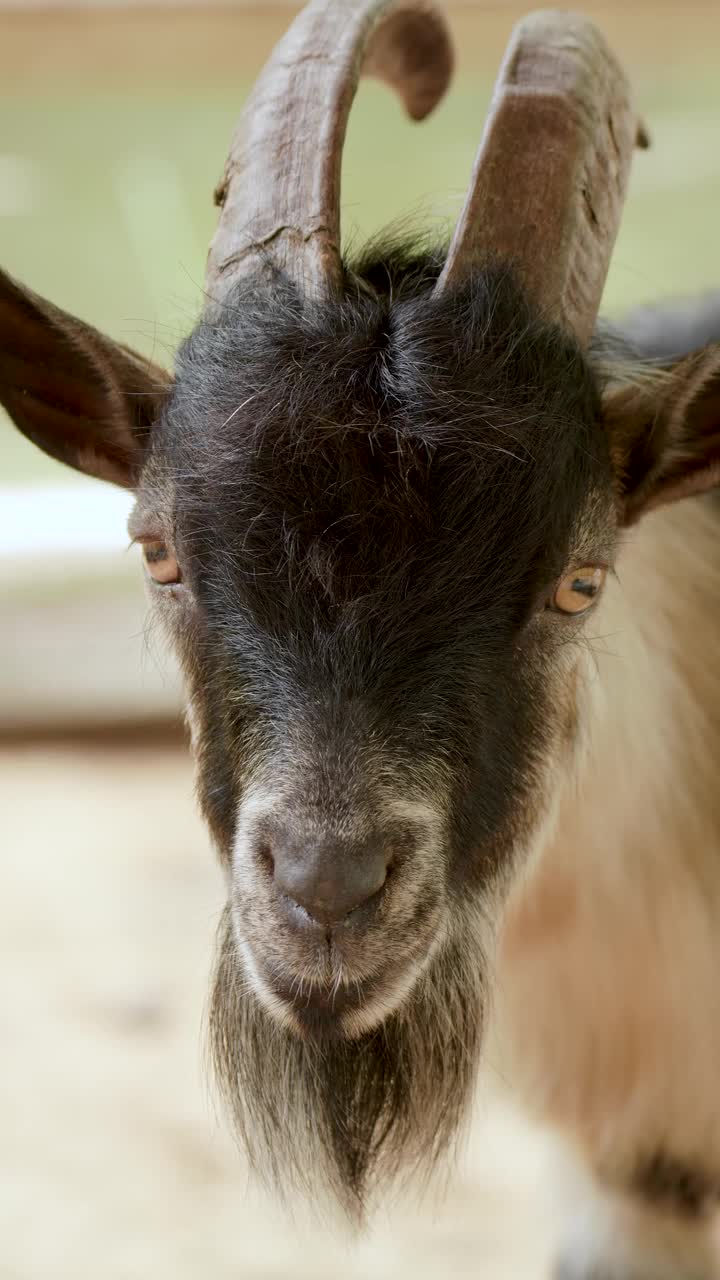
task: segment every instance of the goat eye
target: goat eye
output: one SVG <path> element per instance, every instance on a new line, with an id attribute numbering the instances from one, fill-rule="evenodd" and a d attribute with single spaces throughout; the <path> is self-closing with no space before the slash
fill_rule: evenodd
<path id="1" fill-rule="evenodd" d="M 590 608 L 600 593 L 606 577 L 606 570 L 604 566 L 590 565 L 581 567 L 565 575 L 560 581 L 554 593 L 552 604 L 557 611 L 567 614 L 581 614 Z"/>
<path id="2" fill-rule="evenodd" d="M 178 562 L 172 551 L 164 541 L 144 543 L 143 550 L 144 560 L 149 573 L 155 582 L 161 585 L 177 584 L 182 580 Z"/>

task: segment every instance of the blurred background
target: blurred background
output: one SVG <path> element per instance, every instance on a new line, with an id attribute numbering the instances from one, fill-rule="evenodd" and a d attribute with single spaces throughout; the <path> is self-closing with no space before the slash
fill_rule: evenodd
<path id="1" fill-rule="evenodd" d="M 421 1207 L 398 1204 L 361 1244 L 283 1217 L 252 1188 L 209 1103 L 201 1051 L 202 1014 L 222 886 L 194 809 L 175 667 L 145 627 L 140 568 L 125 533 L 128 498 L 44 459 L 0 416 L 0 1277 L 124 1280 L 242 1277 L 246 1280 L 348 1276 L 534 1278 L 545 1274 L 554 1214 L 543 1193 L 543 1140 L 527 1130 L 493 1080 L 483 1088 L 467 1155 L 445 1198 Z M 238 109 L 260 64 L 298 6 L 282 3 L 46 3 L 0 1 L 0 259 L 4 267 L 53 301 L 166 364 L 200 310 L 205 251 L 215 222 L 211 197 Z M 720 283 L 717 225 L 720 206 L 720 91 L 717 71 L 720 13 L 716 0 L 634 0 L 584 4 L 574 6 L 594 16 L 628 67 L 655 145 L 635 159 L 630 194 L 606 292 L 607 313 L 670 294 L 698 292 Z M 389 93 L 373 83 L 361 86 L 345 151 L 344 230 L 356 242 L 401 215 L 445 231 L 457 212 L 467 183 L 492 82 L 512 23 L 531 4 L 466 2 L 446 4 L 458 51 L 457 78 L 449 98 L 423 127 L 410 125 Z"/>

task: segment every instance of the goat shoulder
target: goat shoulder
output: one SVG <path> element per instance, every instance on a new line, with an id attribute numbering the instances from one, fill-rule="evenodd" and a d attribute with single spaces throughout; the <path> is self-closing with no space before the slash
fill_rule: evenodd
<path id="1" fill-rule="evenodd" d="M 653 1145 L 720 1172 L 720 1095 L 717 1089 L 717 1064 L 720 1059 L 720 934 L 720 802 L 715 763 L 720 753 L 720 667 L 712 660 L 720 633 L 720 532 L 712 503 L 697 498 L 656 511 L 632 531 L 589 637 L 578 694 L 579 725 L 586 745 L 577 773 L 567 778 L 555 825 L 512 890 L 500 929 L 497 962 L 497 1018 L 500 1044 L 529 1110 L 579 1143 L 593 1168 L 612 1181 L 631 1179 L 640 1157 Z"/>

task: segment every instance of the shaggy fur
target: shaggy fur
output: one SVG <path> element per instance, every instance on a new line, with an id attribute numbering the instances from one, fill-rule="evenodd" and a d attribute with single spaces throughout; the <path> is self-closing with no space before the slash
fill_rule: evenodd
<path id="1" fill-rule="evenodd" d="M 718 354 L 713 348 L 660 368 L 644 338 L 599 335 L 588 354 L 532 310 L 507 268 L 490 261 L 453 295 L 431 297 L 442 255 L 395 249 L 354 264 L 341 301 L 308 304 L 283 278 L 265 272 L 202 322 L 181 349 L 172 391 L 159 372 L 0 275 L 0 393 L 24 431 L 55 456 L 138 489 L 133 534 L 168 549 L 182 580 L 149 589 L 186 668 L 201 802 L 226 872 L 228 891 L 212 1002 L 211 1039 L 218 1077 L 235 1125 L 256 1167 L 278 1188 L 330 1192 L 357 1222 L 393 1177 L 434 1167 L 462 1125 L 478 1063 L 487 984 L 493 975 L 492 927 L 508 884 L 512 894 L 501 941 L 499 988 L 518 1075 L 530 1105 L 573 1135 L 607 1198 L 625 1185 L 638 1203 L 638 1170 L 654 1151 L 693 1188 L 695 1170 L 716 1185 L 720 1126 L 711 1097 L 720 1052 L 702 1053 L 718 970 L 709 903 L 720 900 L 712 858 L 719 827 L 708 773 L 718 701 L 712 673 L 716 521 L 708 503 L 682 503 L 680 518 L 660 512 L 629 537 L 624 530 L 649 508 L 718 483 Z M 294 909 L 275 883 L 273 849 L 319 850 L 341 868 L 381 848 L 389 876 L 371 904 L 329 929 Z M 571 1274 L 623 1274 L 624 1258 L 666 1258 L 656 1275 L 706 1276 L 706 1243 L 687 1219 L 656 1232 L 658 1180 L 653 1166 L 652 1230 L 609 1209 L 622 1249 L 597 1225 L 565 1251 Z M 585 621 L 552 608 L 560 575 L 600 563 L 611 569 L 602 599 Z M 647 1006 L 656 1040 L 635 1034 Z M 643 892 L 626 891 L 625 866 L 633 867 Z"/>
<path id="2" fill-rule="evenodd" d="M 244 976 L 229 907 L 221 924 L 210 1016 L 211 1047 L 218 1084 L 239 1136 L 256 1172 L 280 1195 L 299 1189 L 318 1208 L 328 1203 L 328 1192 L 354 1222 L 362 1221 L 374 1192 L 398 1177 L 420 1172 L 426 1176 L 453 1145 L 467 1113 L 477 1067 L 483 1023 L 482 963 L 472 929 L 457 928 L 458 938 L 446 942 L 402 1005 L 381 1024 L 354 1040 L 301 1038 L 276 1023 L 259 1002 Z"/>

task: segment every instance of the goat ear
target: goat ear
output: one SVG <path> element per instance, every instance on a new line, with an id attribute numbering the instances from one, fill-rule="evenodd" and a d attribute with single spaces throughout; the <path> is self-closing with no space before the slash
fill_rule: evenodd
<path id="1" fill-rule="evenodd" d="M 632 383 L 611 387 L 606 394 L 603 407 L 613 465 L 618 478 L 624 524 L 629 525 L 654 507 L 720 486 L 720 345 L 712 345 L 692 354 L 670 368 L 649 370 Z"/>
<path id="2" fill-rule="evenodd" d="M 48 454 L 82 472 L 130 488 L 136 484 L 151 429 L 171 384 L 170 374 L 31 292 L 0 271 L 0 401 L 22 433 Z"/>

